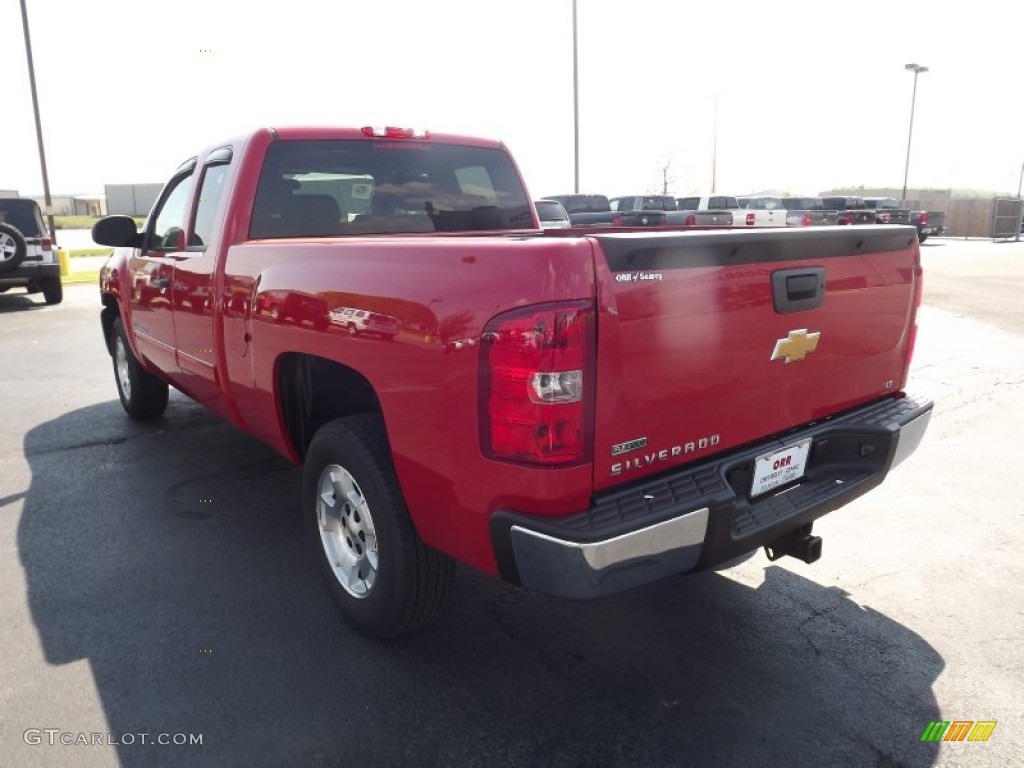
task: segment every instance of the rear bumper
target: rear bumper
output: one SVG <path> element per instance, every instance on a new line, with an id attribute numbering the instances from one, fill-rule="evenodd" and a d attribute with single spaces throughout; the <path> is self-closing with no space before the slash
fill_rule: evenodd
<path id="1" fill-rule="evenodd" d="M 60 263 L 23 263 L 12 271 L 0 273 L 0 285 L 24 285 L 47 278 L 60 277 Z"/>
<path id="2" fill-rule="evenodd" d="M 937 236 L 940 236 L 944 234 L 945 230 L 944 226 L 924 226 L 919 229 L 919 233 L 922 234 Z"/>
<path id="3" fill-rule="evenodd" d="M 751 447 L 747 447 L 596 497 L 590 509 L 566 517 L 547 519 L 507 510 L 496 511 L 491 519 L 491 537 L 503 579 L 540 592 L 568 598 L 585 599 L 615 593 L 672 575 L 713 567 L 777 540 L 859 497 L 882 482 L 888 472 L 916 450 L 929 424 L 933 403 L 922 398 L 888 398 Z M 805 474 L 801 483 L 751 501 L 749 494 L 755 457 L 807 438 L 813 439 Z"/>

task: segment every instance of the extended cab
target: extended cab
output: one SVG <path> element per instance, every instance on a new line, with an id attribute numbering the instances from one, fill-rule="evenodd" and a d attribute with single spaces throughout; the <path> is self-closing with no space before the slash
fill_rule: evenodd
<path id="1" fill-rule="evenodd" d="M 708 226 L 732 226 L 736 227 L 755 226 L 756 215 L 750 211 L 741 216 L 739 210 L 739 205 L 736 198 L 732 196 L 712 194 L 710 195 L 695 195 L 676 199 L 677 209 L 687 214 L 683 222 L 689 225 Z"/>
<path id="2" fill-rule="evenodd" d="M 61 303 L 63 296 L 59 259 L 53 249 L 51 238 L 45 229 L 38 204 L 30 198 L 0 198 L 0 294 L 14 287 L 24 287 L 29 294 L 42 292 L 46 303 L 51 305 Z"/>
<path id="3" fill-rule="evenodd" d="M 867 206 L 862 197 L 852 196 L 827 196 L 821 198 L 825 209 L 837 211 L 837 224 L 842 225 L 864 225 L 877 223 L 875 212 Z"/>
<path id="4" fill-rule="evenodd" d="M 613 198 L 610 202 L 612 210 L 619 214 L 612 222 L 618 226 L 639 226 L 694 225 L 698 223 L 686 213 L 678 210 L 675 199 L 666 195 L 637 195 Z"/>
<path id="5" fill-rule="evenodd" d="M 553 200 L 561 203 L 568 215 L 572 226 L 585 226 L 604 225 L 611 226 L 616 218 L 616 213 L 612 208 L 609 200 L 605 195 L 595 194 L 580 194 L 553 195 L 545 196 L 545 200 Z"/>
<path id="6" fill-rule="evenodd" d="M 902 206 L 900 202 L 894 198 L 888 197 L 865 197 L 864 202 L 867 207 L 875 211 L 876 223 L 883 224 L 901 224 L 905 225 L 911 223 L 911 209 Z"/>
<path id="7" fill-rule="evenodd" d="M 945 231 L 945 213 L 941 211 L 933 211 L 913 210 L 894 198 L 888 197 L 869 197 L 864 200 L 868 206 L 876 211 L 876 219 L 878 223 L 893 224 L 909 224 L 916 227 L 918 231 L 919 242 L 924 243 L 930 235 L 942 235 Z"/>
<path id="8" fill-rule="evenodd" d="M 675 207 L 668 208 L 666 202 L 673 199 L 656 196 L 621 197 L 610 200 L 602 195 L 578 194 L 551 196 L 545 199 L 560 202 L 566 210 L 572 227 L 614 226 L 621 227 L 642 227 L 663 226 L 667 224 L 683 224 L 683 219 L 674 215 Z"/>
<path id="9" fill-rule="evenodd" d="M 911 210 L 910 224 L 916 227 L 918 231 L 919 242 L 924 243 L 928 237 L 933 235 L 938 236 L 945 234 L 945 211 L 938 211 Z"/>
<path id="10" fill-rule="evenodd" d="M 737 198 L 741 211 L 755 211 L 755 226 L 770 227 L 778 227 L 787 226 L 787 211 L 781 198 L 769 196 L 745 196 Z"/>
<path id="11" fill-rule="evenodd" d="M 781 202 L 786 210 L 786 220 L 787 226 L 815 226 L 836 225 L 838 221 L 838 212 L 826 209 L 821 198 L 813 197 L 784 197 Z"/>
<path id="12" fill-rule="evenodd" d="M 101 322 L 122 406 L 136 420 L 161 416 L 172 385 L 303 467 L 301 504 L 310 545 L 335 604 L 354 625 L 375 637 L 403 634 L 433 618 L 449 593 L 455 560 L 531 589 L 570 598 L 595 598 L 676 574 L 712 568 L 758 548 L 814 562 L 822 549 L 812 523 L 875 487 L 918 446 L 933 404 L 905 393 L 923 284 L 918 244 L 911 227 L 691 231 L 543 230 L 511 156 L 500 142 L 387 128 L 266 128 L 206 148 L 181 165 L 167 183 L 141 233 L 129 217 L 107 217 L 93 226 L 94 241 L 117 248 L 100 274 Z M 376 318 L 349 327 L 350 309 Z"/>

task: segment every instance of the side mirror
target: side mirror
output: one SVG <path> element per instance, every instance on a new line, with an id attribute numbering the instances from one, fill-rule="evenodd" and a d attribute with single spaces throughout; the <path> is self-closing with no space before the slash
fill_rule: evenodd
<path id="1" fill-rule="evenodd" d="M 113 215 L 101 219 L 94 224 L 91 231 L 93 241 L 101 245 L 116 247 L 138 247 L 141 239 L 137 230 L 135 222 L 131 217 L 122 215 Z"/>

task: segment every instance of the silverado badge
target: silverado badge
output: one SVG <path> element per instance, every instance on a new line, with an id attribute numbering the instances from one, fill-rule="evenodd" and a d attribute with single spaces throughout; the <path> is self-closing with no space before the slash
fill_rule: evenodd
<path id="1" fill-rule="evenodd" d="M 776 341 L 770 360 L 773 361 L 782 357 L 787 364 L 793 362 L 803 360 L 807 355 L 816 349 L 820 336 L 820 332 L 809 333 L 807 328 L 790 331 L 787 337 Z"/>

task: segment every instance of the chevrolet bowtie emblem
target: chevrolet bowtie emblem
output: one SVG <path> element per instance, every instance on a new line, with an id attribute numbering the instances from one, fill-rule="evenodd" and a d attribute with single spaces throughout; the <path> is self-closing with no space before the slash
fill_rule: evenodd
<path id="1" fill-rule="evenodd" d="M 772 361 L 783 358 L 787 364 L 793 362 L 803 360 L 808 354 L 816 349 L 820 336 L 820 332 L 809 333 L 807 329 L 791 330 L 787 337 L 777 340 L 770 359 Z"/>

